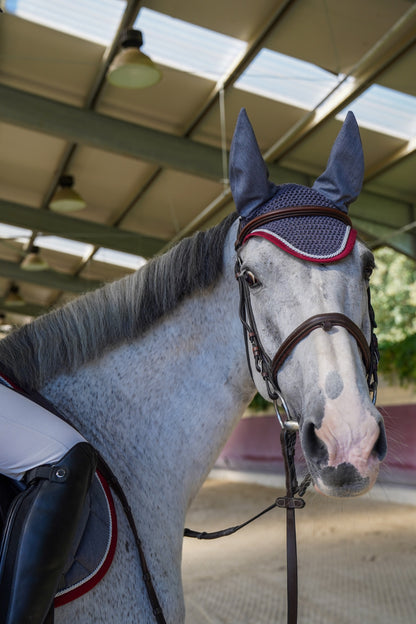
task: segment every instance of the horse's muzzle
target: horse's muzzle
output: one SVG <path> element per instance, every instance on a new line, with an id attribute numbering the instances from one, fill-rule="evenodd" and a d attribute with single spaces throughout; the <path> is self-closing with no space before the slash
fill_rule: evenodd
<path id="1" fill-rule="evenodd" d="M 370 433 L 355 448 L 349 440 L 337 440 L 331 435 L 322 434 L 312 422 L 304 423 L 300 434 L 303 452 L 315 486 L 321 493 L 331 496 L 344 497 L 357 496 L 366 492 L 374 485 L 378 474 L 380 464 L 386 456 L 387 450 L 386 434 L 383 421 L 380 416 L 379 422 L 374 419 L 374 426 Z"/>

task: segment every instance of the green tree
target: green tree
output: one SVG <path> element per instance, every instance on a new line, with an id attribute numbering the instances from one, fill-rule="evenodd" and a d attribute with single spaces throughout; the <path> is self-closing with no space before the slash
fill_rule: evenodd
<path id="1" fill-rule="evenodd" d="M 382 247 L 375 251 L 376 269 L 371 279 L 371 296 L 378 326 L 376 332 L 379 342 L 381 358 L 380 363 L 380 371 L 388 375 L 397 376 L 402 383 L 416 383 L 416 265 L 415 261 L 387 247 Z M 258 393 L 250 406 L 255 411 L 270 409 L 270 405 Z"/>
<path id="2" fill-rule="evenodd" d="M 376 264 L 376 269 L 371 280 L 371 290 L 373 306 L 375 310 L 378 325 L 377 334 L 380 346 L 381 357 L 380 368 L 382 372 L 397 376 L 402 383 L 416 383 L 416 265 L 415 261 L 384 246 L 375 252 Z"/>
<path id="3" fill-rule="evenodd" d="M 386 247 L 375 250 L 376 269 L 371 279 L 371 290 L 373 305 L 376 311 L 378 327 L 377 333 L 380 343 L 389 343 L 402 341 L 410 335 L 416 333 L 416 265 L 415 261 Z"/>

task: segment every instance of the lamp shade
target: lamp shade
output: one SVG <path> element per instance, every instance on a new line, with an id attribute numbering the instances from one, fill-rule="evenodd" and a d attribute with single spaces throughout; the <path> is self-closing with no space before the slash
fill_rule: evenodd
<path id="1" fill-rule="evenodd" d="M 59 187 L 55 192 L 49 204 L 50 209 L 57 212 L 74 212 L 86 208 L 86 203 L 76 190 L 73 188 L 74 180 L 73 176 L 67 175 L 62 175 L 59 181 Z"/>
<path id="2" fill-rule="evenodd" d="M 0 313 L 0 338 L 2 338 L 13 330 L 13 326 L 12 324 L 7 322 L 6 318 L 6 314 Z"/>
<path id="3" fill-rule="evenodd" d="M 26 256 L 20 265 L 23 270 L 30 271 L 40 271 L 45 270 L 49 268 L 48 264 L 40 254 L 39 248 L 34 246 L 31 250 Z"/>
<path id="4" fill-rule="evenodd" d="M 4 302 L 7 307 L 21 307 L 25 305 L 25 301 L 24 300 L 19 293 L 19 289 L 17 285 L 13 284 L 10 288 L 9 292 Z"/>
<path id="5" fill-rule="evenodd" d="M 148 87 L 158 83 L 162 77 L 162 73 L 149 57 L 140 50 L 143 40 L 141 31 L 131 30 L 127 30 L 121 42 L 122 50 L 117 54 L 109 68 L 107 75 L 108 82 L 114 86 L 133 89 Z"/>

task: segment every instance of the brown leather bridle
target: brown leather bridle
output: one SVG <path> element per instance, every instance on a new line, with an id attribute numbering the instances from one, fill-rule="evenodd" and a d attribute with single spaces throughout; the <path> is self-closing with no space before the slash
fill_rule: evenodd
<path id="1" fill-rule="evenodd" d="M 371 305 L 370 292 L 368 288 L 368 305 L 371 328 L 371 337 L 369 345 L 361 329 L 347 316 L 338 312 L 318 314 L 309 318 L 299 325 L 282 343 L 273 358 L 269 357 L 262 346 L 251 305 L 250 288 L 246 281 L 239 252 L 247 237 L 251 232 L 266 223 L 279 219 L 294 216 L 329 216 L 341 220 L 351 226 L 351 222 L 348 216 L 340 211 L 324 207 L 307 206 L 301 207 L 281 209 L 264 214 L 252 220 L 239 230 L 235 246 L 237 253 L 235 273 L 240 289 L 240 318 L 243 324 L 248 363 L 251 370 L 248 345 L 250 341 L 256 369 L 262 376 L 266 384 L 268 393 L 272 401 L 279 400 L 283 405 L 287 418 L 291 420 L 277 381 L 278 372 L 295 347 L 314 330 L 321 329 L 327 332 L 336 326 L 343 327 L 354 337 L 360 349 L 367 376 L 367 383 L 375 404 L 377 389 L 377 369 L 379 357 L 377 340 L 373 330 L 376 326 L 374 312 Z"/>
<path id="2" fill-rule="evenodd" d="M 278 385 L 278 374 L 282 366 L 298 344 L 313 331 L 319 329 L 328 332 L 336 325 L 345 329 L 355 338 L 361 353 L 366 372 L 368 388 L 375 404 L 377 391 L 377 369 L 379 357 L 377 341 L 374 331 L 376 324 L 368 287 L 368 306 L 371 328 L 370 345 L 367 341 L 361 329 L 347 316 L 338 312 L 317 314 L 304 321 L 284 340 L 272 359 L 264 350 L 258 332 L 251 303 L 250 288 L 239 252 L 247 237 L 252 231 L 268 222 L 287 217 L 296 216 L 324 215 L 339 219 L 351 226 L 351 222 L 348 216 L 340 211 L 323 207 L 296 207 L 276 210 L 259 216 L 240 228 L 235 245 L 237 255 L 235 274 L 239 284 L 240 294 L 240 318 L 243 325 L 248 366 L 254 382 L 249 353 L 250 342 L 256 371 L 260 373 L 267 387 L 267 392 L 275 407 L 276 413 L 282 429 L 280 438 L 285 467 L 286 483 L 286 496 L 276 499 L 276 506 L 286 508 L 287 587 L 287 624 L 297 624 L 298 590 L 295 508 L 303 508 L 305 504 L 301 497 L 311 481 L 310 476 L 306 476 L 302 484 L 298 485 L 294 460 L 296 436 L 299 425 L 293 418 Z M 285 415 L 282 420 L 281 407 Z"/>

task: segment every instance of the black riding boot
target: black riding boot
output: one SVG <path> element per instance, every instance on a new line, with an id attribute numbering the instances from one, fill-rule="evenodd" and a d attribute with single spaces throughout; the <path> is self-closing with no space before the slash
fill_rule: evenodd
<path id="1" fill-rule="evenodd" d="M 56 464 L 36 468 L 26 474 L 28 488 L 17 497 L 9 513 L 1 554 L 0 587 L 0 624 L 42 624 L 50 608 L 75 535 L 76 529 L 96 465 L 95 452 L 89 444 L 83 442 L 76 445 Z"/>

